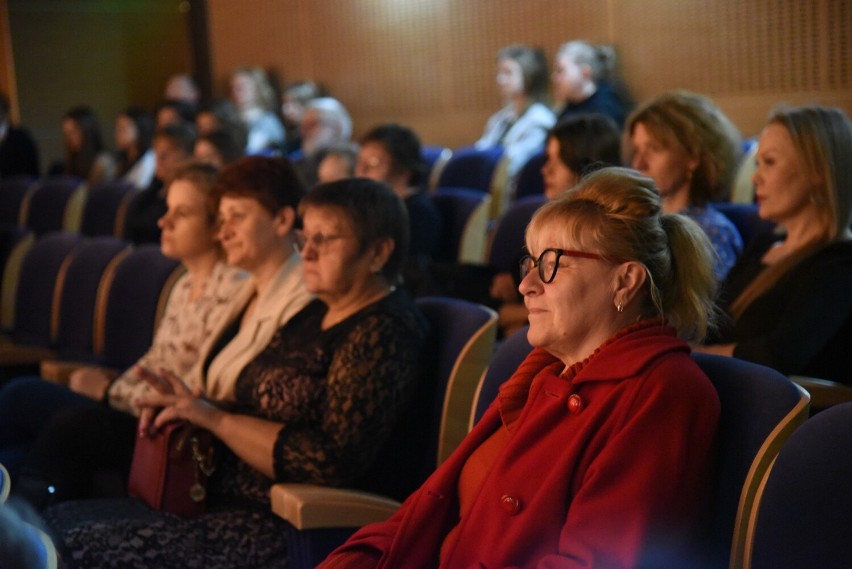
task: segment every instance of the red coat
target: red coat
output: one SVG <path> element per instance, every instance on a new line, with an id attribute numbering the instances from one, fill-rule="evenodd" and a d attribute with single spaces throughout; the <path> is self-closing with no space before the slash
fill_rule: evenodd
<path id="1" fill-rule="evenodd" d="M 521 400 L 523 408 L 506 447 L 497 459 L 459 529 L 459 538 L 442 567 L 465 568 L 545 567 L 550 568 L 670 567 L 680 565 L 671 558 L 688 541 L 710 490 L 711 461 L 720 407 L 715 389 L 689 355 L 689 347 L 668 327 L 640 325 L 604 344 L 592 358 L 560 375 L 564 365 L 542 349 L 534 350 L 500 391 L 497 400 L 449 459 L 405 503 L 389 521 L 363 527 L 323 563 L 322 568 L 350 567 L 415 568 L 436 567 L 443 538 L 458 522 L 457 480 L 461 469 L 472 452 L 500 426 L 500 412 Z"/>

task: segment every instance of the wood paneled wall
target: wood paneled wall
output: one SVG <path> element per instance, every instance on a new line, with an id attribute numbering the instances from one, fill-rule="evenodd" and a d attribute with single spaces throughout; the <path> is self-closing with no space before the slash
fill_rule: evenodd
<path id="1" fill-rule="evenodd" d="M 748 0 L 450 0 L 208 0 L 213 73 L 219 94 L 225 94 L 229 71 L 240 65 L 260 65 L 273 73 L 281 84 L 306 78 L 321 82 L 351 110 L 357 135 L 379 122 L 394 120 L 414 126 L 426 142 L 456 146 L 470 143 L 480 135 L 486 118 L 500 106 L 494 83 L 496 50 L 505 45 L 522 42 L 542 47 L 551 58 L 562 41 L 578 38 L 615 45 L 623 77 L 637 101 L 672 88 L 688 88 L 712 96 L 748 137 L 758 133 L 770 109 L 778 103 L 802 104 L 812 102 L 842 106 L 852 115 L 852 3 L 848 0 Z"/>

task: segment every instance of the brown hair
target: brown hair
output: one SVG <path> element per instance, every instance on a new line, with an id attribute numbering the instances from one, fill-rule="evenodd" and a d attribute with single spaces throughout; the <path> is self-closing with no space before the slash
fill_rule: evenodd
<path id="1" fill-rule="evenodd" d="M 703 206 L 709 201 L 720 201 L 727 198 L 741 151 L 741 135 L 730 120 L 709 98 L 687 91 L 680 90 L 664 93 L 640 105 L 628 118 L 625 130 L 625 157 L 628 164 L 632 150 L 629 141 L 637 124 L 641 123 L 658 142 L 667 147 L 678 146 L 698 162 L 690 180 L 689 203 Z"/>

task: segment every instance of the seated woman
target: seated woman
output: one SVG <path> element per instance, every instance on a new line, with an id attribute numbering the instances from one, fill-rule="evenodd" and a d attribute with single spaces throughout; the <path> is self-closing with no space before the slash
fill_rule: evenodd
<path id="1" fill-rule="evenodd" d="M 117 152 L 117 166 L 116 177 L 131 183 L 137 189 L 147 188 L 153 180 L 155 174 L 156 164 L 155 155 L 151 146 L 154 128 L 153 119 L 149 112 L 142 108 L 130 107 L 117 116 L 115 126 L 115 145 Z"/>
<path id="2" fill-rule="evenodd" d="M 193 150 L 193 155 L 195 159 L 212 165 L 218 168 L 222 168 L 227 165 L 237 161 L 244 156 L 244 146 L 237 141 L 229 131 L 221 129 L 217 129 L 205 134 L 200 135 L 195 142 Z"/>
<path id="3" fill-rule="evenodd" d="M 546 197 L 550 200 L 557 198 L 579 182 L 582 176 L 595 168 L 618 165 L 620 160 L 620 132 L 612 119 L 600 114 L 580 114 L 562 119 L 549 131 L 546 147 L 546 160 L 541 170 L 544 181 Z M 518 292 L 519 279 L 516 271 L 496 273 L 491 283 L 490 294 L 498 310 L 500 329 L 505 336 L 527 323 L 527 311 Z M 519 247 L 519 260 L 522 251 Z"/>
<path id="4" fill-rule="evenodd" d="M 548 89 L 548 71 L 546 57 L 540 49 L 522 45 L 510 45 L 499 50 L 497 61 L 497 85 L 505 106 L 489 118 L 482 136 L 475 144 L 478 149 L 501 147 L 509 161 L 508 168 L 509 179 L 513 179 L 523 166 L 544 144 L 547 132 L 555 123 L 555 116 L 544 103 Z"/>
<path id="5" fill-rule="evenodd" d="M 99 122 L 93 109 L 87 106 L 79 106 L 71 109 L 64 115 L 61 125 L 65 158 L 63 163 L 53 164 L 49 170 L 47 175 L 66 175 L 78 177 L 86 182 L 90 187 L 102 181 L 108 181 L 114 178 L 116 168 L 114 159 L 105 148 Z"/>
<path id="6" fill-rule="evenodd" d="M 166 367 L 182 374 L 188 373 L 205 344 L 226 314 L 229 300 L 241 286 L 244 276 L 241 271 L 228 267 L 224 262 L 221 249 L 216 241 L 216 204 L 208 200 L 216 175 L 215 169 L 197 164 L 188 164 L 178 171 L 167 193 L 168 212 L 159 222 L 162 229 L 161 250 L 165 256 L 179 259 L 188 270 L 175 285 L 150 349 L 139 362 L 147 366 Z M 133 368 L 115 379 L 115 374 L 103 368 L 90 368 L 77 369 L 70 377 L 69 388 L 34 377 L 16 378 L 0 390 L 0 460 L 16 474 L 19 464 L 26 452 L 55 416 L 79 408 L 89 408 L 107 399 L 108 389 L 115 393 L 140 382 Z M 130 416 L 117 424 L 126 424 L 127 446 L 132 449 L 135 419 Z M 127 398 L 115 398 L 111 403 L 118 407 L 129 407 Z"/>
<path id="7" fill-rule="evenodd" d="M 615 51 L 611 46 L 599 45 L 595 46 L 579 39 L 563 44 L 556 53 L 554 71 L 552 77 L 554 88 L 554 97 L 561 105 L 557 119 L 561 120 L 567 117 L 580 114 L 598 113 L 609 117 L 615 122 L 619 129 L 623 127 L 630 99 L 614 76 L 615 60 Z"/>
<path id="8" fill-rule="evenodd" d="M 152 391 L 145 378 L 164 369 L 218 401 L 234 401 L 234 386 L 240 372 L 269 342 L 276 331 L 311 300 L 302 280 L 300 256 L 294 252 L 296 207 L 305 192 L 294 166 L 284 159 L 254 157 L 245 159 L 221 171 L 207 206 L 218 206 L 220 229 L 214 236 L 221 243 L 228 264 L 246 271 L 249 276 L 236 291 L 217 287 L 209 289 L 210 302 L 225 303 L 213 314 L 207 314 L 190 304 L 186 295 L 174 295 L 150 351 L 111 385 L 99 370 L 83 369 L 71 377 L 71 387 L 97 400 L 106 397 L 110 405 L 63 413 L 42 426 L 24 463 L 29 477 L 42 482 L 32 490 L 43 493 L 49 485 L 56 489 L 49 499 L 54 502 L 89 495 L 95 470 L 115 470 L 126 480 L 135 436 L 135 417 L 145 412 L 135 401 Z M 171 226 L 189 216 L 185 208 L 178 208 L 161 220 L 165 235 L 171 234 Z M 194 342 L 192 335 L 202 333 L 203 337 Z M 104 425 L 125 425 L 106 429 Z M 36 494 L 33 501 L 42 501 Z"/>
<path id="9" fill-rule="evenodd" d="M 142 436 L 172 420 L 182 419 L 210 430 L 224 445 L 208 487 L 207 512 L 197 518 L 184 519 L 151 510 L 135 499 L 62 503 L 48 509 L 44 516 L 64 547 L 71 567 L 154 566 L 161 568 L 210 567 L 287 567 L 287 554 L 280 521 L 269 509 L 269 488 L 274 481 L 282 481 L 359 486 L 371 478 L 373 464 L 400 421 L 417 385 L 419 354 L 428 329 L 424 318 L 402 290 L 394 288 L 405 259 L 408 229 L 403 204 L 388 187 L 369 180 L 351 179 L 315 187 L 300 206 L 304 229 L 298 242 L 303 256 L 303 273 L 307 288 L 318 297 L 278 330 L 269 345 L 241 371 L 234 388 L 236 403 L 225 408 L 209 398 L 195 396 L 176 376 L 164 374 L 172 393 L 151 394 L 139 403 L 159 411 L 155 419 L 140 424 Z M 223 225 L 240 222 L 228 216 Z"/>
<path id="10" fill-rule="evenodd" d="M 852 331 L 852 249 L 849 226 L 852 221 L 852 124 L 842 109 L 815 107 L 779 108 L 773 111 L 759 141 L 756 170 L 753 177 L 760 217 L 774 222 L 784 230 L 758 238 L 731 271 L 722 288 L 721 303 L 730 314 L 730 322 L 710 339 L 711 345 L 695 348 L 702 351 L 738 357 L 772 367 L 786 374 L 804 375 L 850 383 Z"/>
<path id="11" fill-rule="evenodd" d="M 723 279 L 735 262 L 743 247 L 741 236 L 730 220 L 710 205 L 711 201 L 723 201 L 727 199 L 740 154 L 740 136 L 736 128 L 714 103 L 704 96 L 684 91 L 673 91 L 658 96 L 641 105 L 628 118 L 625 131 L 628 153 L 627 160 L 635 168 L 654 179 L 661 192 L 665 211 L 671 213 L 683 213 L 698 223 L 710 238 L 717 255 L 715 270 L 718 279 Z"/>
<path id="12" fill-rule="evenodd" d="M 404 202 L 408 213 L 410 232 L 408 264 L 404 272 L 407 288 L 418 296 L 431 291 L 429 273 L 430 264 L 440 238 L 442 217 L 424 187 L 425 166 L 423 160 L 420 140 L 416 133 L 408 127 L 391 123 L 375 127 L 361 138 L 354 175 L 387 183 Z"/>
<path id="13" fill-rule="evenodd" d="M 230 79 L 231 97 L 247 130 L 247 142 L 245 150 L 247 156 L 271 152 L 280 153 L 283 149 L 286 136 L 283 124 L 275 111 L 277 106 L 275 93 L 264 70 L 257 67 L 251 68 L 237 68 L 232 74 Z"/>
<path id="14" fill-rule="evenodd" d="M 708 242 L 702 231 L 687 217 L 663 213 L 660 197 L 652 181 L 628 169 L 606 168 L 585 177 L 576 189 L 542 207 L 534 216 L 525 236 L 531 256 L 523 258 L 521 290 L 530 313 L 529 342 L 535 347 L 461 445 L 388 521 L 366 526 L 332 554 L 320 567 L 687 567 L 680 555 L 686 555 L 708 492 L 719 406 L 715 389 L 690 356 L 689 344 L 677 336 L 703 335 L 713 303 L 714 281 Z"/>

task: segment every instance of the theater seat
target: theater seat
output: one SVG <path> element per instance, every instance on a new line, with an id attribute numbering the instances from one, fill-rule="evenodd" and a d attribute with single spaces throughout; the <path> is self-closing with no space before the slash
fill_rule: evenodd
<path id="1" fill-rule="evenodd" d="M 849 543 L 852 532 L 852 421 L 852 403 L 844 403 L 821 412 L 806 421 L 783 445 L 756 500 L 753 538 L 749 544 L 744 569 L 797 569 L 801 568 L 846 569 L 852 566 L 852 548 Z"/>

